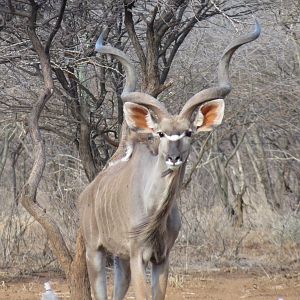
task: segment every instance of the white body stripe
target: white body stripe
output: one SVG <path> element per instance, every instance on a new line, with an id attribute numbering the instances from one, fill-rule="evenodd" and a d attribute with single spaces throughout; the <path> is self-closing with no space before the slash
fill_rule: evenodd
<path id="1" fill-rule="evenodd" d="M 120 162 L 125 162 L 129 160 L 132 155 L 133 151 L 133 146 L 130 142 L 129 144 L 128 142 L 125 156 L 120 159 L 115 161 L 109 162 L 109 166 L 112 166 Z"/>
<path id="2" fill-rule="evenodd" d="M 130 142 L 130 144 L 127 144 L 126 154 L 125 157 L 122 158 L 121 161 L 128 161 L 130 158 L 133 152 L 133 146 Z"/>

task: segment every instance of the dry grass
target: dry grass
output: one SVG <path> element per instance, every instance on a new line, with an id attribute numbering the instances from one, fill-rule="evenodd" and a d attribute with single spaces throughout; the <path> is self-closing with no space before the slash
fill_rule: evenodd
<path id="1" fill-rule="evenodd" d="M 242 269 L 260 268 L 268 273 L 270 269 L 290 269 L 297 268 L 300 264 L 300 221 L 296 210 L 287 209 L 280 213 L 275 213 L 263 202 L 259 191 L 249 190 L 245 196 L 245 206 L 244 223 L 242 228 L 233 227 L 215 192 L 213 180 L 206 167 L 198 170 L 188 189 L 183 191 L 178 200 L 182 218 L 182 227 L 177 241 L 171 253 L 171 263 L 176 275 L 178 269 L 188 272 L 192 270 L 216 270 L 223 267 Z M 0 213 L 0 246 L 1 268 L 11 269 L 14 275 L 47 270 L 58 270 L 58 265 L 52 253 L 44 231 L 28 214 L 21 206 L 16 206 L 11 198 L 11 192 L 4 183 L 0 188 L 1 195 L 0 204 L 2 209 Z M 86 177 L 78 160 L 70 156 L 54 154 L 48 162 L 38 195 L 38 201 L 53 217 L 59 225 L 69 247 L 73 252 L 78 221 L 78 212 L 76 206 L 77 197 L 86 184 Z M 181 285 L 181 278 L 171 275 L 171 285 Z M 9 169 L 4 175 L 9 177 Z"/>
<path id="2" fill-rule="evenodd" d="M 171 261 L 175 271 L 180 269 L 185 271 L 215 269 L 226 267 L 249 269 L 258 267 L 264 269 L 291 269 L 300 265 L 300 249 L 299 220 L 294 216 L 285 217 L 277 214 L 267 214 L 262 211 L 256 215 L 256 227 L 249 223 L 241 228 L 233 227 L 221 207 L 217 206 L 209 209 L 203 209 L 200 217 L 198 211 L 191 210 L 182 217 L 183 225 L 179 237 L 171 253 Z M 49 270 L 58 268 L 49 246 L 47 239 L 39 224 L 32 220 L 22 208 L 15 208 L 15 213 L 1 221 L 0 236 L 1 241 L 0 248 L 2 258 L 1 263 L 1 268 L 12 268 L 16 274 Z M 171 284 L 180 285 L 181 279 L 171 275 Z"/>

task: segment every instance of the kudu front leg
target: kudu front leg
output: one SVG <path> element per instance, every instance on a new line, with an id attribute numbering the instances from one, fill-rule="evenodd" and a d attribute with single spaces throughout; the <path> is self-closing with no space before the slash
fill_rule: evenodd
<path id="1" fill-rule="evenodd" d="M 129 260 L 125 260 L 118 257 L 115 257 L 114 262 L 114 285 L 113 300 L 123 300 L 127 292 L 130 282 L 131 279 L 130 262 Z"/>
<path id="2" fill-rule="evenodd" d="M 100 249 L 101 250 L 96 250 L 86 249 L 86 257 L 88 273 L 91 286 L 93 295 L 95 300 L 107 300 L 106 272 L 105 268 L 106 266 L 106 254 L 104 250 Z"/>
<path id="3" fill-rule="evenodd" d="M 135 294 L 137 300 L 147 300 L 149 299 L 149 295 L 148 288 L 146 282 L 146 272 L 145 274 L 146 265 L 143 260 L 142 255 L 140 255 L 142 254 L 131 257 L 130 260 L 131 275 L 133 287 Z"/>
<path id="4" fill-rule="evenodd" d="M 169 265 L 169 263 L 168 256 L 163 263 L 157 264 L 152 263 L 152 299 L 155 300 L 164 300 L 165 298 L 166 291 L 168 279 Z"/>

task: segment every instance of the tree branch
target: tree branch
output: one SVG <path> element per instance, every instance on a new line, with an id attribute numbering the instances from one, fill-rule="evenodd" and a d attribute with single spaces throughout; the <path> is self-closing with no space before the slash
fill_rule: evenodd
<path id="1" fill-rule="evenodd" d="M 131 9 L 132 9 L 134 2 L 135 1 L 131 1 L 128 5 L 125 0 L 124 2 L 125 12 L 125 18 L 124 22 L 130 38 L 135 49 L 137 55 L 140 61 L 141 67 L 143 72 L 145 73 L 146 71 L 146 58 L 142 47 L 138 39 L 134 26 L 133 18 Z"/>
<path id="2" fill-rule="evenodd" d="M 64 13 L 66 5 L 67 0 L 62 0 L 60 9 L 58 17 L 55 25 L 47 41 L 45 48 L 45 53 L 48 54 L 49 54 L 50 47 L 53 40 L 60 27 Z"/>

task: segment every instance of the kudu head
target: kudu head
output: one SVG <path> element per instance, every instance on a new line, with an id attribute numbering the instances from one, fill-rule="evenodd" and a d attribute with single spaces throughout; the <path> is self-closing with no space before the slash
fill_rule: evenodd
<path id="1" fill-rule="evenodd" d="M 224 103 L 223 99 L 213 99 L 203 104 L 203 99 L 197 99 L 200 101 L 192 104 L 193 107 L 187 106 L 188 102 L 179 115 L 170 115 L 163 105 L 150 96 L 142 93 L 130 93 L 122 98 L 126 101 L 124 104 L 124 116 L 129 128 L 138 132 L 152 134 L 154 137 L 159 139 L 158 155 L 164 160 L 168 169 L 174 170 L 179 168 L 186 161 L 189 154 L 192 134 L 202 131 L 209 131 L 221 123 L 224 112 Z"/>
<path id="2" fill-rule="evenodd" d="M 221 124 L 224 113 L 224 98 L 231 91 L 231 87 L 229 79 L 229 64 L 233 54 L 240 46 L 256 39 L 260 33 L 260 27 L 258 22 L 256 22 L 255 30 L 251 33 L 245 36 L 240 37 L 235 40 L 228 46 L 219 62 L 218 71 L 218 82 L 216 86 L 201 91 L 188 100 L 178 115 L 170 115 L 163 104 L 155 98 L 145 93 L 135 92 L 136 78 L 133 66 L 127 56 L 121 51 L 115 48 L 103 45 L 102 37 L 99 38 L 96 45 L 96 51 L 115 56 L 122 64 L 125 70 L 126 76 L 126 81 L 124 90 L 121 96 L 124 103 L 124 117 L 128 126 L 133 131 L 150 134 L 159 139 L 158 155 L 165 161 L 167 168 L 173 170 L 177 169 L 185 163 L 190 152 L 191 136 L 196 133 L 203 131 L 210 131 L 215 127 Z"/>

